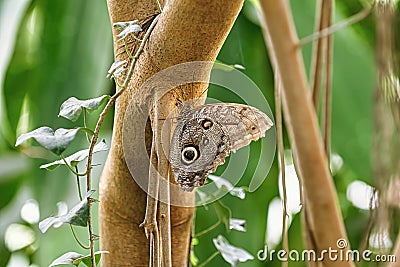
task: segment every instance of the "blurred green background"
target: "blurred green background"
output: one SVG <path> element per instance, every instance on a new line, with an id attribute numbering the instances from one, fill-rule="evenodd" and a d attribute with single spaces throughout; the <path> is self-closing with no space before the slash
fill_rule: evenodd
<path id="1" fill-rule="evenodd" d="M 113 59 L 112 39 L 106 1 L 92 0 L 0 0 L 0 225 L 0 266 L 48 266 L 54 258 L 68 251 L 76 251 L 86 255 L 75 243 L 67 226 L 50 230 L 44 235 L 38 231 L 38 220 L 57 213 L 57 203 L 63 201 L 70 207 L 78 201 L 75 186 L 75 180 L 66 169 L 61 167 L 51 172 L 39 169 L 40 165 L 57 158 L 36 146 L 14 147 L 16 136 L 44 125 L 54 128 L 75 126 L 70 122 L 57 116 L 61 103 L 71 96 L 84 99 L 114 92 L 114 85 L 105 78 L 107 70 Z M 333 105 L 332 118 L 332 150 L 335 154 L 334 177 L 345 222 L 352 248 L 358 247 L 367 223 L 369 212 L 349 196 L 348 188 L 351 183 L 358 180 L 366 182 L 356 190 L 370 190 L 365 184 L 372 184 L 370 153 L 372 124 L 372 94 L 374 86 L 374 25 L 371 17 L 358 24 L 340 31 L 334 37 Z M 279 262 L 262 262 L 255 257 L 267 240 L 270 247 L 280 248 L 279 226 L 282 216 L 275 212 L 280 200 L 277 163 L 275 161 L 264 184 L 254 193 L 247 193 L 244 200 L 228 195 L 221 200 L 232 212 L 232 217 L 246 220 L 247 232 L 227 231 L 222 224 L 207 234 L 199 238 L 194 250 L 201 263 L 216 251 L 211 239 L 221 234 L 233 245 L 244 248 L 256 258 L 239 266 L 280 266 Z M 221 62 L 228 64 L 239 64 L 245 67 L 243 71 L 262 89 L 273 110 L 273 78 L 258 18 L 256 1 L 247 1 L 218 57 Z M 295 1 L 291 0 L 295 21 L 300 38 L 311 34 L 314 29 L 315 0 Z M 196 218 L 196 233 L 218 221 L 215 209 L 211 206 L 198 208 Z M 336 0 L 336 22 L 361 10 L 363 6 L 358 0 Z M 294 213 L 289 231 L 290 248 L 302 249 L 301 216 Z M 109 114 L 101 137 L 110 140 L 112 114 Z M 309 70 L 312 48 L 310 44 L 303 47 L 304 62 Z M 208 266 L 229 266 L 219 255 Z M 210 89 L 209 96 L 226 101 L 230 100 Z M 82 142 L 77 142 L 67 153 L 79 148 L 85 148 L 83 135 Z M 106 157 L 105 152 L 95 157 L 95 163 L 103 163 Z M 94 175 L 97 186 L 101 167 L 96 167 Z M 96 112 L 89 120 L 89 126 L 94 127 Z M 86 229 L 77 231 L 86 239 Z M 289 266 L 306 266 L 300 262 Z M 246 178 L 239 184 L 246 185 Z M 251 148 L 257 151 L 257 143 Z M 271 202 L 275 208 L 268 209 Z M 363 198 L 369 200 L 367 194 Z"/>

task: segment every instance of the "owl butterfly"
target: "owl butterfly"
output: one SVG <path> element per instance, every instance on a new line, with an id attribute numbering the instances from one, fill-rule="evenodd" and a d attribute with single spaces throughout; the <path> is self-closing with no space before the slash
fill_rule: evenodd
<path id="1" fill-rule="evenodd" d="M 230 103 L 206 104 L 195 108 L 184 106 L 178 116 L 177 121 L 177 126 L 172 137 L 170 149 L 170 160 L 175 179 L 182 189 L 186 191 L 192 191 L 194 187 L 201 186 L 205 183 L 208 174 L 214 172 L 218 166 L 224 163 L 226 158 L 230 153 L 247 145 L 252 141 L 255 141 L 264 136 L 266 131 L 271 128 L 273 124 L 270 118 L 265 114 L 256 108 L 246 105 Z"/>

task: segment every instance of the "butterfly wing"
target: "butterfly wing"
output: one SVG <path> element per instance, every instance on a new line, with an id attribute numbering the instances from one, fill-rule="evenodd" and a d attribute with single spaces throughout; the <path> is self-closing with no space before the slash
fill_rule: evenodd
<path id="1" fill-rule="evenodd" d="M 231 150 L 236 150 L 264 136 L 266 131 L 273 125 L 272 121 L 263 113 L 257 109 L 249 106 L 237 104 L 218 103 L 205 105 L 192 109 L 188 108 L 184 108 L 178 116 L 178 122 L 171 141 L 170 152 L 170 160 L 176 181 L 180 184 L 181 188 L 188 191 L 192 191 L 194 187 L 203 185 L 208 175 L 216 170 L 218 166 L 224 163 Z"/>
<path id="2" fill-rule="evenodd" d="M 273 126 L 272 120 L 265 114 L 256 108 L 246 105 L 231 103 L 219 103 L 217 104 L 213 104 L 205 105 L 194 110 L 195 113 L 206 114 L 215 121 L 219 122 L 225 129 L 229 136 L 231 145 L 230 150 L 237 150 L 248 145 L 251 141 L 255 141 L 265 136 L 265 132 Z"/>

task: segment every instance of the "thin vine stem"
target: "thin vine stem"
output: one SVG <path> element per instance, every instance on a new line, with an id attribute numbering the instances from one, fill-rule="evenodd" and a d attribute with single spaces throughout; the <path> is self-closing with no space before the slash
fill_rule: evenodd
<path id="1" fill-rule="evenodd" d="M 352 16 L 329 27 L 322 30 L 313 34 L 302 39 L 298 42 L 298 46 L 302 46 L 311 42 L 317 39 L 325 37 L 330 35 L 340 30 L 359 22 L 364 19 L 369 15 L 370 15 L 375 5 L 375 1 L 374 3 Z"/>
<path id="2" fill-rule="evenodd" d="M 217 256 L 220 254 L 220 251 L 217 251 L 212 254 L 212 255 L 199 265 L 197 266 L 199 267 L 203 267 L 205 266 L 210 262 Z"/>
<path id="3" fill-rule="evenodd" d="M 144 41 L 133 34 L 130 35 L 137 41 L 140 42 Z"/>
<path id="4" fill-rule="evenodd" d="M 60 156 L 66 166 L 71 172 L 77 176 L 86 176 L 87 174 L 87 172 L 83 173 L 79 173 L 73 169 L 73 167 L 66 161 L 65 157 L 61 154 Z"/>
<path id="5" fill-rule="evenodd" d="M 81 191 L 80 180 L 80 178 L 77 174 L 76 176 L 77 188 L 79 196 L 80 201 L 84 200 L 83 199 Z M 75 168 L 76 173 L 79 173 L 78 168 L 76 165 Z"/>
<path id="6" fill-rule="evenodd" d="M 85 128 L 89 128 L 87 126 L 87 112 L 86 108 L 82 107 L 83 111 L 83 115 L 84 125 Z M 90 141 L 89 134 L 86 132 L 85 131 L 86 137 L 88 142 L 90 143 Z"/>
<path id="7" fill-rule="evenodd" d="M 209 232 L 217 227 L 221 224 L 221 220 L 218 220 L 216 223 L 205 229 L 194 235 L 195 238 L 197 238 Z"/>
<path id="8" fill-rule="evenodd" d="M 275 75 L 275 100 L 277 133 L 278 153 L 280 165 L 281 175 L 281 179 L 283 198 L 283 204 L 282 227 L 282 246 L 284 251 L 288 254 L 289 248 L 288 242 L 287 221 L 287 215 L 288 217 L 287 208 L 287 196 L 286 179 L 285 164 L 284 153 L 283 134 L 282 123 L 283 125 L 282 116 L 282 108 L 281 87 L 280 76 L 277 72 Z M 285 267 L 288 266 L 288 263 L 284 261 L 281 266 Z"/>
<path id="9" fill-rule="evenodd" d="M 160 0 L 156 0 L 157 6 L 161 14 L 163 12 L 162 7 L 159 1 Z"/>
<path id="10" fill-rule="evenodd" d="M 140 45 L 136 53 L 133 58 L 127 75 L 122 86 L 120 88 L 109 100 L 103 110 L 96 125 L 94 133 L 92 137 L 89 149 L 87 164 L 86 173 L 86 181 L 87 191 L 91 191 L 91 176 L 92 162 L 94 147 L 98 139 L 99 133 L 102 125 L 107 114 L 109 110 L 114 104 L 117 99 L 125 90 L 132 76 L 133 72 L 137 59 L 142 51 L 146 42 L 155 26 L 158 20 L 159 16 L 158 14 L 152 22 L 149 28 L 146 32 Z M 92 266 L 96 267 L 94 247 L 94 240 L 93 227 L 91 215 L 91 202 L 88 198 L 89 213 L 88 220 L 88 226 L 90 245 L 90 251 Z"/>
<path id="11" fill-rule="evenodd" d="M 70 223 L 69 225 L 74 238 L 78 244 L 78 245 L 84 249 L 90 249 L 90 246 L 86 246 L 82 243 L 80 241 L 77 236 L 73 227 Z"/>
<path id="12" fill-rule="evenodd" d="M 128 45 L 126 39 L 124 39 L 124 43 L 125 51 L 129 59 L 133 59 L 133 55 L 131 53 L 128 48 Z"/>

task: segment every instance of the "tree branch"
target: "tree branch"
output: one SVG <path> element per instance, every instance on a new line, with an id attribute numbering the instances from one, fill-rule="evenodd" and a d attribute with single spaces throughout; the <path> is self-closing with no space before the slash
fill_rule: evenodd
<path id="1" fill-rule="evenodd" d="M 298 41 L 289 7 L 288 1 L 272 1 L 262 0 L 260 2 L 268 32 L 271 39 L 271 46 L 267 48 L 276 60 L 276 69 L 281 77 L 283 93 L 283 105 L 286 123 L 291 143 L 298 157 L 298 168 L 302 175 L 305 191 L 307 204 L 310 212 L 310 216 L 313 221 L 317 246 L 319 250 L 330 248 L 337 248 L 336 243 L 338 239 L 346 237 L 343 221 L 338 206 L 338 202 L 319 131 L 316 117 L 300 51 L 297 45 Z M 330 261 L 326 258 L 323 262 L 324 266 L 354 266 L 351 262 Z"/>

